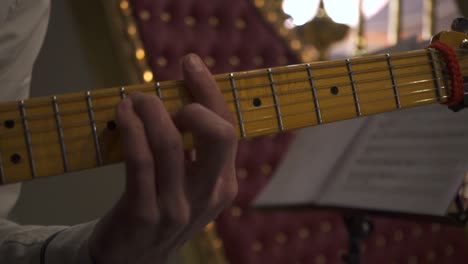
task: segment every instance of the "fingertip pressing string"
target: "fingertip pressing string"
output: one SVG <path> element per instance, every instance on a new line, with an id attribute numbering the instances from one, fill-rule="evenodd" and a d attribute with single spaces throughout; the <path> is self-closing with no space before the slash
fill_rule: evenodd
<path id="1" fill-rule="evenodd" d="M 439 51 L 442 55 L 444 59 L 447 72 L 450 77 L 451 87 L 451 94 L 448 100 L 445 104 L 452 106 L 456 105 L 464 101 L 464 85 L 463 76 L 459 62 L 456 54 L 453 48 L 449 46 L 449 45 L 439 41 L 433 41 L 427 48 L 433 48 Z"/>

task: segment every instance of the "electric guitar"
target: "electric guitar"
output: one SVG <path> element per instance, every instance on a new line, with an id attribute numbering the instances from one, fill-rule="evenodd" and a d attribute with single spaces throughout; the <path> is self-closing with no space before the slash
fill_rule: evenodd
<path id="1" fill-rule="evenodd" d="M 468 46 L 468 35 L 453 31 L 439 33 L 436 38 L 445 48 L 430 48 L 399 53 L 366 56 L 342 60 L 338 60 L 216 75 L 217 84 L 236 119 L 236 127 L 239 138 L 247 138 L 397 110 L 437 103 L 449 104 L 455 109 L 463 106 L 463 76 L 468 76 Z M 121 99 L 136 91 L 159 96 L 163 101 L 168 111 L 173 113 L 192 100 L 184 88 L 183 81 L 168 81 L 124 87 L 111 88 L 10 102 L 0 103 L 0 184 L 19 182 L 116 163 L 123 160 L 114 109 Z M 185 137 L 185 147 L 191 148 L 190 137 Z"/>

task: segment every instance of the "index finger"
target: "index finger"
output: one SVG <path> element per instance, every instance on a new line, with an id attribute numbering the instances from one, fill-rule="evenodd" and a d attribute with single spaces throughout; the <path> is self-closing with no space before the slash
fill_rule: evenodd
<path id="1" fill-rule="evenodd" d="M 234 125 L 235 119 L 226 102 L 214 78 L 201 59 L 196 54 L 187 54 L 182 61 L 183 71 L 186 87 L 189 91 L 195 100 L 197 102 L 214 112 L 230 123 Z"/>

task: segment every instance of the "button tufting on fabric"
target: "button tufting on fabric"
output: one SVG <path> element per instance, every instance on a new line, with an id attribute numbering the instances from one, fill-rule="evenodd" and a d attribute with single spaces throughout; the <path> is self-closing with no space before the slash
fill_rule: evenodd
<path id="1" fill-rule="evenodd" d="M 209 16 L 208 23 L 209 25 L 213 27 L 215 27 L 219 25 L 219 19 L 217 17 L 213 16 L 211 16 L 210 18 Z"/>
<path id="2" fill-rule="evenodd" d="M 309 229 L 305 227 L 301 227 L 298 232 L 298 236 L 302 239 L 305 239 L 309 237 L 310 233 Z"/>
<path id="3" fill-rule="evenodd" d="M 287 238 L 285 234 L 281 232 L 280 232 L 276 234 L 275 237 L 275 241 L 279 244 L 284 244 L 286 242 Z"/>
<path id="4" fill-rule="evenodd" d="M 235 21 L 235 25 L 234 23 L 236 29 L 242 30 L 243 29 L 246 27 L 246 22 L 242 19 L 238 18 L 240 19 L 236 19 Z"/>
<path id="5" fill-rule="evenodd" d="M 248 174 L 248 171 L 246 169 L 242 168 L 237 168 L 236 173 L 237 171 L 237 176 L 239 179 L 243 179 L 247 178 Z"/>
<path id="6" fill-rule="evenodd" d="M 230 58 L 229 56 L 229 64 L 233 66 L 238 66 L 240 63 L 240 61 L 239 57 L 235 56 L 231 56 Z"/>
<path id="7" fill-rule="evenodd" d="M 253 62 L 255 66 L 258 66 L 263 65 L 264 61 L 263 57 L 259 56 L 255 56 L 253 59 Z"/>
<path id="8" fill-rule="evenodd" d="M 339 249 L 337 252 L 337 258 L 341 261 L 343 258 L 347 253 L 348 252 L 344 249 Z"/>
<path id="9" fill-rule="evenodd" d="M 242 214 L 242 209 L 239 207 L 235 206 L 231 208 L 231 215 L 234 217 L 240 217 Z"/>
<path id="10" fill-rule="evenodd" d="M 287 57 L 285 56 L 279 56 L 277 59 L 277 63 L 280 65 L 286 65 L 288 61 Z"/>
<path id="11" fill-rule="evenodd" d="M 446 245 L 444 249 L 444 251 L 445 255 L 449 257 L 453 255 L 454 253 L 454 248 L 453 246 L 449 244 L 450 245 Z"/>
<path id="12" fill-rule="evenodd" d="M 191 27 L 195 26 L 196 22 L 196 19 L 192 16 L 186 16 L 184 19 L 185 24 L 190 27 Z"/>
<path id="13" fill-rule="evenodd" d="M 436 233 L 440 231 L 441 229 L 441 225 L 437 223 L 435 223 L 431 225 L 431 231 L 434 233 Z"/>
<path id="14" fill-rule="evenodd" d="M 431 250 L 427 252 L 426 256 L 426 260 L 429 262 L 434 262 L 436 258 L 436 253 L 432 250 Z"/>
<path id="15" fill-rule="evenodd" d="M 329 221 L 325 221 L 320 224 L 320 231 L 323 233 L 329 233 L 332 229 L 332 225 Z"/>
<path id="16" fill-rule="evenodd" d="M 323 255 L 317 255 L 315 258 L 315 264 L 326 264 L 327 262 L 327 258 Z"/>
<path id="17" fill-rule="evenodd" d="M 393 239 L 398 242 L 402 241 L 404 236 L 404 235 L 402 230 L 397 230 L 393 235 Z"/>
<path id="18" fill-rule="evenodd" d="M 367 250 L 367 245 L 366 244 L 362 244 L 360 248 L 361 253 L 365 253 Z"/>
<path id="19" fill-rule="evenodd" d="M 168 22 L 170 21 L 172 17 L 170 13 L 166 12 L 162 12 L 160 15 L 160 19 L 164 22 Z"/>
<path id="20" fill-rule="evenodd" d="M 159 57 L 158 57 L 156 61 L 157 65 L 161 67 L 165 67 L 166 66 L 168 61 L 167 60 L 165 57 L 161 56 Z"/>
<path id="21" fill-rule="evenodd" d="M 151 17 L 151 16 L 150 12 L 146 10 L 142 10 L 139 14 L 139 18 L 143 21 L 148 21 Z"/>
<path id="22" fill-rule="evenodd" d="M 267 163 L 266 163 L 261 166 L 261 170 L 262 174 L 267 175 L 269 175 L 271 173 L 272 169 L 271 165 Z"/>
<path id="23" fill-rule="evenodd" d="M 412 229 L 412 235 L 417 238 L 421 237 L 423 231 L 421 227 L 418 225 Z"/>
<path id="24" fill-rule="evenodd" d="M 206 56 L 204 60 L 206 65 L 209 67 L 213 67 L 215 65 L 215 61 L 213 57 L 209 56 Z"/>
<path id="25" fill-rule="evenodd" d="M 257 252 L 258 252 L 262 251 L 263 247 L 262 243 L 258 241 L 255 241 L 252 245 L 252 251 Z"/>
<path id="26" fill-rule="evenodd" d="M 376 239 L 376 246 L 379 247 L 385 247 L 386 245 L 386 241 L 385 237 L 384 237 L 381 235 L 379 235 Z"/>
<path id="27" fill-rule="evenodd" d="M 408 259 L 408 264 L 417 264 L 418 262 L 418 258 L 415 256 L 410 256 Z"/>

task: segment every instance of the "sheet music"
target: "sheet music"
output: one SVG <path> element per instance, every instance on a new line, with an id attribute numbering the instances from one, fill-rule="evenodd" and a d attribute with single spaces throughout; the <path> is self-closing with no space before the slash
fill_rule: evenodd
<path id="1" fill-rule="evenodd" d="M 354 207 L 434 215 L 444 215 L 468 169 L 468 112 L 454 113 L 439 105 L 435 105 L 390 113 L 373 117 L 367 126 L 354 141 L 349 154 L 341 161 L 336 170 L 318 203 Z"/>
<path id="2" fill-rule="evenodd" d="M 366 122 L 366 118 L 361 118 L 307 128 L 303 129 L 297 133 L 296 137 L 290 147 L 288 152 L 264 191 L 258 196 L 254 204 L 261 206 L 300 204 L 306 204 L 317 200 L 326 178 L 330 173 L 344 151 L 356 135 L 359 130 Z"/>
<path id="3" fill-rule="evenodd" d="M 443 215 L 462 181 L 464 175 L 468 168 L 468 110 L 455 113 L 440 105 L 424 107 L 384 114 L 368 118 L 341 122 L 327 126 L 310 128 L 301 132 L 273 179 L 257 199 L 254 205 L 269 206 L 307 204 L 319 204 L 434 215 Z"/>

